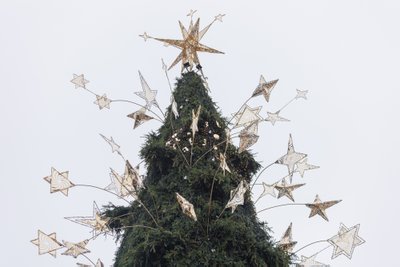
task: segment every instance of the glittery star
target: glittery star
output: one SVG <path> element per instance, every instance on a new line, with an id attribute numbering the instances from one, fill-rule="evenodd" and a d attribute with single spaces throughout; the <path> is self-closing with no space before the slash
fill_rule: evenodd
<path id="1" fill-rule="evenodd" d="M 260 113 L 262 107 L 261 106 L 253 108 L 249 107 L 248 105 L 244 105 L 237 113 L 233 114 L 234 118 L 236 121 L 234 128 L 244 126 L 244 127 L 248 126 L 253 123 L 260 121 L 263 118 L 259 115 L 259 111 Z"/>
<path id="2" fill-rule="evenodd" d="M 252 95 L 252 97 L 258 96 L 262 94 L 267 102 L 269 102 L 270 95 L 275 86 L 279 80 L 279 79 L 274 80 L 267 82 L 266 81 L 262 74 L 260 77 L 260 79 L 259 84 L 255 90 Z"/>
<path id="3" fill-rule="evenodd" d="M 51 170 L 51 175 L 43 178 L 50 184 L 50 193 L 60 192 L 64 194 L 66 196 L 68 196 L 68 192 L 69 188 L 73 187 L 74 185 L 73 183 L 69 181 L 68 176 L 69 172 L 67 171 L 59 173 L 56 169 L 52 167 Z"/>
<path id="4" fill-rule="evenodd" d="M 289 226 L 287 229 L 281 239 L 278 243 L 278 247 L 289 253 L 292 252 L 294 247 L 297 243 L 297 242 L 292 240 L 292 224 L 291 222 Z"/>
<path id="5" fill-rule="evenodd" d="M 319 166 L 312 165 L 307 163 L 308 158 L 305 158 L 305 159 L 296 163 L 296 167 L 295 172 L 299 172 L 301 176 L 302 177 L 303 177 L 306 170 L 310 170 L 319 168 Z"/>
<path id="6" fill-rule="evenodd" d="M 301 256 L 301 262 L 296 265 L 299 267 L 328 267 L 330 266 L 316 261 L 317 254 L 314 255 L 310 257 Z"/>
<path id="7" fill-rule="evenodd" d="M 257 134 L 258 132 L 258 121 L 256 121 L 251 124 L 241 131 L 239 135 L 240 140 L 238 153 L 241 153 L 253 145 L 258 141 L 259 137 Z"/>
<path id="8" fill-rule="evenodd" d="M 321 202 L 321 201 L 318 195 L 317 194 L 314 201 L 315 202 L 306 204 L 307 207 L 311 209 L 311 211 L 309 217 L 310 218 L 316 215 L 317 214 L 327 221 L 329 221 L 326 213 L 325 210 L 340 202 L 341 202 L 341 200 L 329 201 L 325 202 Z"/>
<path id="9" fill-rule="evenodd" d="M 200 43 L 200 41 L 210 26 L 209 24 L 204 30 L 199 30 L 200 19 L 198 19 L 194 25 L 191 24 L 188 30 L 185 28 L 181 22 L 179 22 L 180 27 L 183 38 L 183 40 L 164 39 L 158 38 L 152 38 L 154 39 L 173 46 L 181 50 L 181 52 L 169 68 L 170 69 L 174 66 L 179 62 L 182 61 L 182 71 L 186 66 L 191 70 L 195 66 L 200 67 L 200 62 L 197 53 L 198 52 L 218 53 L 222 54 L 224 53 L 214 49 L 206 46 Z"/>
<path id="10" fill-rule="evenodd" d="M 226 14 L 217 14 L 219 15 L 215 16 L 215 20 L 217 20 L 221 22 L 223 22 L 223 20 L 222 20 L 225 15 Z"/>
<path id="11" fill-rule="evenodd" d="M 333 259 L 342 254 L 351 259 L 353 253 L 356 246 L 363 244 L 366 241 L 357 235 L 360 227 L 360 223 L 350 228 L 348 228 L 343 224 L 340 225 L 339 233 L 328 240 L 328 242 L 334 246 L 333 254 L 332 255 L 332 259 Z"/>
<path id="12" fill-rule="evenodd" d="M 181 208 L 183 213 L 195 221 L 197 221 L 197 217 L 194 208 L 194 206 L 178 193 L 176 193 L 176 198 Z"/>
<path id="13" fill-rule="evenodd" d="M 297 93 L 297 96 L 296 94 L 295 99 L 303 98 L 303 99 L 307 100 L 307 96 L 308 90 L 304 90 L 304 91 L 296 89 Z"/>
<path id="14" fill-rule="evenodd" d="M 264 120 L 269 121 L 270 121 L 272 125 L 276 125 L 274 124 L 278 121 L 282 121 L 284 122 L 291 121 L 287 119 L 280 116 L 279 115 L 280 111 L 278 111 L 274 113 L 268 112 L 267 113 L 268 117 Z"/>
<path id="15" fill-rule="evenodd" d="M 267 184 L 263 182 L 262 184 L 263 186 L 263 192 L 260 196 L 260 198 L 261 198 L 267 195 L 272 195 L 270 196 L 276 197 L 276 193 L 275 190 L 276 187 L 276 183 L 272 184 L 273 185 Z"/>
<path id="16" fill-rule="evenodd" d="M 246 182 L 242 180 L 239 184 L 236 189 L 230 191 L 230 199 L 225 208 L 231 208 L 232 210 L 232 212 L 233 214 L 238 205 L 243 205 L 244 203 L 244 194 L 246 193 L 247 189 L 247 184 Z"/>
<path id="17" fill-rule="evenodd" d="M 142 35 L 138 35 L 144 39 L 144 41 L 147 41 L 147 39 L 151 38 L 145 31 Z"/>
<path id="18" fill-rule="evenodd" d="M 61 254 L 64 255 L 71 256 L 75 258 L 76 258 L 80 255 L 91 252 L 87 249 L 86 250 L 86 246 L 89 241 L 90 240 L 85 240 L 78 243 L 74 243 L 66 241 L 63 241 L 64 245 L 67 249 L 66 251 Z"/>
<path id="19" fill-rule="evenodd" d="M 73 74 L 73 79 L 71 81 L 75 86 L 75 88 L 82 88 L 86 89 L 86 84 L 90 82 L 84 78 L 84 74 L 79 75 L 75 74 Z"/>
<path id="20" fill-rule="evenodd" d="M 121 147 L 117 144 L 115 142 L 113 138 L 114 137 L 110 137 L 110 139 L 109 139 L 103 135 L 101 133 L 100 135 L 110 146 L 112 150 L 112 153 L 116 152 L 121 155 L 120 148 Z"/>
<path id="21" fill-rule="evenodd" d="M 293 142 L 291 134 L 290 134 L 289 138 L 287 154 L 283 156 L 275 162 L 278 164 L 282 164 L 287 166 L 289 174 L 292 177 L 296 163 L 303 159 L 307 156 L 307 154 L 299 153 L 297 153 L 294 149 Z"/>
<path id="22" fill-rule="evenodd" d="M 152 105 L 158 106 L 158 104 L 156 100 L 157 91 L 155 90 L 151 90 L 149 86 L 145 80 L 139 70 L 140 81 L 141 79 L 142 92 L 135 92 L 135 94 L 142 98 L 146 101 L 146 106 L 149 110 L 150 109 Z"/>
<path id="23" fill-rule="evenodd" d="M 275 187 L 278 191 L 278 198 L 280 198 L 283 196 L 285 196 L 294 202 L 295 202 L 292 193 L 293 191 L 298 188 L 305 185 L 304 183 L 302 184 L 295 184 L 287 185 L 286 181 L 284 178 L 281 183 L 281 185 L 276 185 Z"/>
<path id="24" fill-rule="evenodd" d="M 103 96 L 96 95 L 96 102 L 95 100 L 94 104 L 98 105 L 98 106 L 100 110 L 104 108 L 106 108 L 110 109 L 110 106 L 111 100 L 107 98 L 106 94 L 103 94 Z"/>
<path id="25" fill-rule="evenodd" d="M 31 240 L 32 243 L 38 247 L 38 254 L 41 255 L 48 253 L 54 257 L 56 257 L 56 251 L 64 247 L 61 243 L 56 240 L 56 233 L 52 233 L 48 235 L 44 233 L 40 230 L 38 230 L 38 235 L 37 239 Z"/>
<path id="26" fill-rule="evenodd" d="M 109 186 L 106 187 L 107 190 L 114 190 L 119 196 L 124 197 L 131 196 L 136 197 L 136 192 L 143 188 L 143 179 L 139 172 L 138 168 L 133 168 L 129 161 L 127 159 L 125 166 L 125 171 L 123 176 L 119 175 L 115 170 L 111 169 L 110 177 L 112 182 Z"/>
<path id="27" fill-rule="evenodd" d="M 226 162 L 226 158 L 221 152 L 219 156 L 220 162 L 220 168 L 222 169 L 223 173 L 223 175 L 225 175 L 225 171 L 229 172 L 230 174 L 231 172 L 231 171 L 229 167 Z"/>
<path id="28" fill-rule="evenodd" d="M 93 215 L 91 216 L 83 216 L 69 217 L 65 217 L 65 219 L 78 224 L 88 227 L 92 229 L 93 236 L 94 238 L 101 234 L 101 233 L 105 233 L 109 232 L 108 221 L 109 223 L 109 218 L 102 216 L 101 212 L 98 207 L 96 203 L 97 202 L 93 202 Z"/>
<path id="29" fill-rule="evenodd" d="M 147 121 L 152 119 L 154 118 L 150 116 L 145 114 L 146 109 L 145 108 L 141 108 L 141 109 L 135 112 L 128 115 L 126 116 L 133 119 L 134 121 L 134 125 L 133 129 L 135 129 L 142 124 Z"/>

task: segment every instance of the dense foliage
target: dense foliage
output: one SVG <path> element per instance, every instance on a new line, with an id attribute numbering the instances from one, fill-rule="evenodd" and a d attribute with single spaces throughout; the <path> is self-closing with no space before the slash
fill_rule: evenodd
<path id="1" fill-rule="evenodd" d="M 249 152 L 238 153 L 238 148 L 231 144 L 225 145 L 226 136 L 225 129 L 228 122 L 221 116 L 204 87 L 200 76 L 193 72 L 188 72 L 178 79 L 174 93 L 180 116 L 176 120 L 169 106 L 164 125 L 157 131 L 149 134 L 145 143 L 141 150 L 141 155 L 148 166 L 144 189 L 140 191 L 139 198 L 143 204 L 134 201 L 131 207 L 121 207 L 109 206 L 106 215 L 112 218 L 110 225 L 121 240 L 121 244 L 116 254 L 115 267 L 138 266 L 268 266 L 273 267 L 288 266 L 289 256 L 272 244 L 266 225 L 258 221 L 249 192 L 246 193 L 244 206 L 239 206 L 233 214 L 229 208 L 222 212 L 230 197 L 230 191 L 236 188 L 241 180 L 249 182 L 260 166 Z M 176 199 L 176 191 L 194 205 L 198 221 L 194 221 L 183 213 Z M 189 141 L 191 137 L 192 110 L 197 110 L 201 104 L 201 111 L 198 125 L 200 130 L 196 134 L 192 147 Z M 227 165 L 233 173 L 226 172 L 225 176 L 219 165 L 219 155 L 226 153 Z M 209 206 L 210 192 L 213 184 L 212 202 Z M 146 207 L 155 219 L 146 212 Z"/>

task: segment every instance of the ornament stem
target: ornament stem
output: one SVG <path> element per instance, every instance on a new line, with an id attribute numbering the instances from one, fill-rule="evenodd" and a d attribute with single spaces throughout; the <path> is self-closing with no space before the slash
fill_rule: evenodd
<path id="1" fill-rule="evenodd" d="M 328 242 L 327 240 L 317 240 L 319 241 L 315 241 L 308 244 L 295 251 L 293 254 L 295 254 L 304 249 L 315 244 L 319 243 Z M 312 255 L 313 256 L 318 254 L 330 247 L 332 246 L 330 244 L 329 246 L 323 249 Z"/>
<path id="2" fill-rule="evenodd" d="M 303 205 L 303 206 L 307 204 L 305 203 L 285 203 L 287 204 L 282 204 L 278 205 L 265 208 L 257 212 L 257 214 L 262 212 L 268 210 L 280 207 L 291 206 L 298 206 Z"/>

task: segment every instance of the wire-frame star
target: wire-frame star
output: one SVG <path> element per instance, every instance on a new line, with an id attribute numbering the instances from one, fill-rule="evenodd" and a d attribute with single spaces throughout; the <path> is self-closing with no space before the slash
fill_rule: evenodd
<path id="1" fill-rule="evenodd" d="M 359 236 L 358 237 L 358 232 L 360 227 L 360 223 L 350 228 L 348 228 L 343 224 L 341 224 L 338 234 L 327 240 L 334 248 L 333 253 L 331 258 L 333 259 L 340 255 L 344 255 L 350 259 L 352 257 L 355 247 L 362 244 L 366 241 Z"/>
<path id="2" fill-rule="evenodd" d="M 38 247 L 38 254 L 41 255 L 48 253 L 54 257 L 56 257 L 56 251 L 64 247 L 56 238 L 56 233 L 52 233 L 48 235 L 44 233 L 40 230 L 38 230 L 38 237 L 30 242 L 32 243 Z"/>
<path id="3" fill-rule="evenodd" d="M 51 171 L 51 175 L 44 177 L 44 180 L 48 182 L 50 185 L 50 193 L 60 192 L 64 194 L 66 196 L 68 196 L 68 191 L 70 187 L 76 186 L 69 180 L 68 176 L 69 172 L 67 171 L 63 172 L 59 172 L 54 168 L 52 166 Z"/>

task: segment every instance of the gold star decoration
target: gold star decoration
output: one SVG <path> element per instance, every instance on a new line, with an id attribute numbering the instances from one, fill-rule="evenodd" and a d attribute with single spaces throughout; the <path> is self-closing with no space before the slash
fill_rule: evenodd
<path id="1" fill-rule="evenodd" d="M 282 249 L 287 252 L 290 253 L 292 252 L 294 247 L 297 243 L 296 241 L 293 241 L 292 236 L 292 224 L 291 222 L 289 226 L 283 235 L 280 241 L 278 241 L 277 245 Z"/>
<path id="2" fill-rule="evenodd" d="M 195 212 L 193 204 L 192 204 L 183 197 L 178 193 L 176 193 L 176 198 L 181 208 L 183 213 L 195 221 L 197 221 L 197 217 Z"/>
<path id="3" fill-rule="evenodd" d="M 95 100 L 94 104 L 98 105 L 99 109 L 102 110 L 104 108 L 110 109 L 110 106 L 111 100 L 107 98 L 106 94 L 103 94 L 103 96 L 96 95 L 96 102 Z"/>
<path id="4" fill-rule="evenodd" d="M 283 196 L 285 196 L 294 202 L 296 202 L 295 201 L 292 194 L 293 191 L 298 188 L 305 185 L 304 183 L 302 184 L 292 184 L 288 185 L 286 182 L 286 179 L 282 179 L 281 184 L 282 185 L 276 185 L 275 187 L 278 191 L 278 198 L 280 198 Z"/>
<path id="5" fill-rule="evenodd" d="M 93 237 L 97 237 L 98 235 L 102 233 L 106 233 L 110 230 L 108 226 L 109 218 L 102 216 L 101 212 L 98 207 L 96 203 L 97 202 L 93 202 L 93 215 L 91 216 L 82 216 L 70 217 L 66 217 L 64 218 L 70 221 L 84 226 L 89 227 L 92 229 Z"/>
<path id="6" fill-rule="evenodd" d="M 62 240 L 64 245 L 67 249 L 66 251 L 61 254 L 64 255 L 71 256 L 75 258 L 76 258 L 80 255 L 87 253 L 90 253 L 90 249 L 89 251 L 86 247 L 87 243 L 88 245 L 89 240 L 85 240 L 78 243 L 74 243 Z"/>
<path id="7" fill-rule="evenodd" d="M 226 171 L 230 173 L 231 173 L 231 171 L 229 167 L 226 162 L 226 158 L 224 154 L 220 153 L 219 157 L 220 163 L 220 165 L 219 165 L 223 172 L 223 174 L 224 176 Z"/>
<path id="8" fill-rule="evenodd" d="M 212 23 L 202 30 L 199 30 L 200 22 L 198 18 L 195 24 L 191 23 L 187 30 L 179 20 L 180 29 L 182 34 L 183 40 L 166 39 L 158 38 L 153 38 L 148 36 L 147 38 L 151 38 L 164 43 L 165 44 L 171 45 L 181 50 L 181 52 L 168 69 L 170 70 L 174 66 L 181 61 L 182 63 L 182 72 L 184 68 L 189 68 L 190 71 L 195 66 L 201 69 L 201 67 L 197 52 L 201 52 L 216 53 L 223 54 L 223 52 L 217 50 L 204 45 L 200 43 L 200 41 L 210 27 Z"/>
<path id="9" fill-rule="evenodd" d="M 258 121 L 256 121 L 251 124 L 241 131 L 239 135 L 240 140 L 239 144 L 239 148 L 238 152 L 241 153 L 253 145 L 258 141 L 259 137 L 257 134 L 258 132 Z"/>
<path id="10" fill-rule="evenodd" d="M 31 240 L 32 243 L 38 247 L 38 254 L 41 255 L 48 253 L 54 257 L 56 257 L 56 251 L 64 247 L 61 243 L 57 241 L 56 237 L 56 233 L 52 233 L 48 235 L 44 233 L 40 230 L 38 230 L 38 235 L 37 239 Z"/>
<path id="11" fill-rule="evenodd" d="M 315 260 L 317 255 L 317 254 L 314 255 L 309 257 L 301 256 L 301 262 L 296 265 L 296 266 L 301 267 L 328 267 L 330 266 L 319 262 Z"/>
<path id="12" fill-rule="evenodd" d="M 355 247 L 365 243 L 365 239 L 364 241 L 359 235 L 358 237 L 358 232 L 360 227 L 360 223 L 350 228 L 348 228 L 343 224 L 341 224 L 338 234 L 327 240 L 334 248 L 333 253 L 331 258 L 333 259 L 340 255 L 344 255 L 350 259 L 351 259 L 352 255 L 354 252 Z"/>
<path id="13" fill-rule="evenodd" d="M 154 118 L 150 116 L 145 114 L 146 109 L 144 108 L 139 109 L 139 110 L 128 115 L 126 116 L 133 119 L 134 121 L 134 125 L 133 129 L 135 129 L 139 126 L 145 122 L 150 120 Z"/>
<path id="14" fill-rule="evenodd" d="M 50 193 L 60 192 L 64 194 L 66 196 L 68 196 L 68 192 L 69 188 L 73 187 L 75 185 L 70 181 L 69 180 L 68 176 L 69 172 L 67 171 L 59 173 L 56 169 L 52 167 L 51 170 L 51 175 L 43 178 L 50 184 Z"/>
<path id="15" fill-rule="evenodd" d="M 288 149 L 286 154 L 276 161 L 277 164 L 282 164 L 287 166 L 290 178 L 291 179 L 293 174 L 296 163 L 303 159 L 307 156 L 307 154 L 301 153 L 296 152 L 294 148 L 292 137 L 290 133 L 288 144 Z"/>
<path id="16" fill-rule="evenodd" d="M 78 88 L 82 88 L 86 89 L 86 84 L 90 82 L 84 78 L 84 74 L 79 75 L 75 74 L 73 74 L 73 79 L 71 81 L 75 86 L 76 90 Z"/>
<path id="17" fill-rule="evenodd" d="M 261 74 L 259 84 L 253 93 L 252 96 L 253 97 L 261 95 L 263 95 L 266 101 L 269 102 L 270 95 L 275 86 L 279 80 L 279 79 L 274 80 L 267 82 L 263 76 Z"/>
<path id="18" fill-rule="evenodd" d="M 259 111 L 260 113 L 262 107 L 261 106 L 254 108 L 252 108 L 247 105 L 243 105 L 239 111 L 237 113 L 233 114 L 234 118 L 236 121 L 234 128 L 240 127 L 242 126 L 246 127 L 263 119 L 262 118 L 259 114 Z"/>
<path id="19" fill-rule="evenodd" d="M 318 195 L 317 194 L 314 201 L 315 202 L 306 204 L 307 207 L 311 209 L 311 211 L 309 217 L 310 218 L 318 214 L 320 216 L 327 221 L 329 221 L 329 220 L 325 211 L 327 209 L 340 202 L 341 202 L 341 200 L 329 201 L 325 202 L 321 202 L 321 201 Z"/>
<path id="20" fill-rule="evenodd" d="M 96 265 L 93 266 L 95 267 L 104 267 L 104 265 L 100 259 L 98 259 L 98 262 L 97 260 Z M 78 263 L 76 264 L 80 267 L 93 267 L 92 265 L 82 264 L 83 263 Z"/>
<path id="21" fill-rule="evenodd" d="M 247 184 L 246 182 L 242 180 L 239 184 L 236 189 L 230 191 L 230 199 L 225 208 L 231 208 L 232 210 L 232 212 L 233 214 L 238 205 L 243 205 L 244 203 L 244 196 L 247 190 Z"/>

